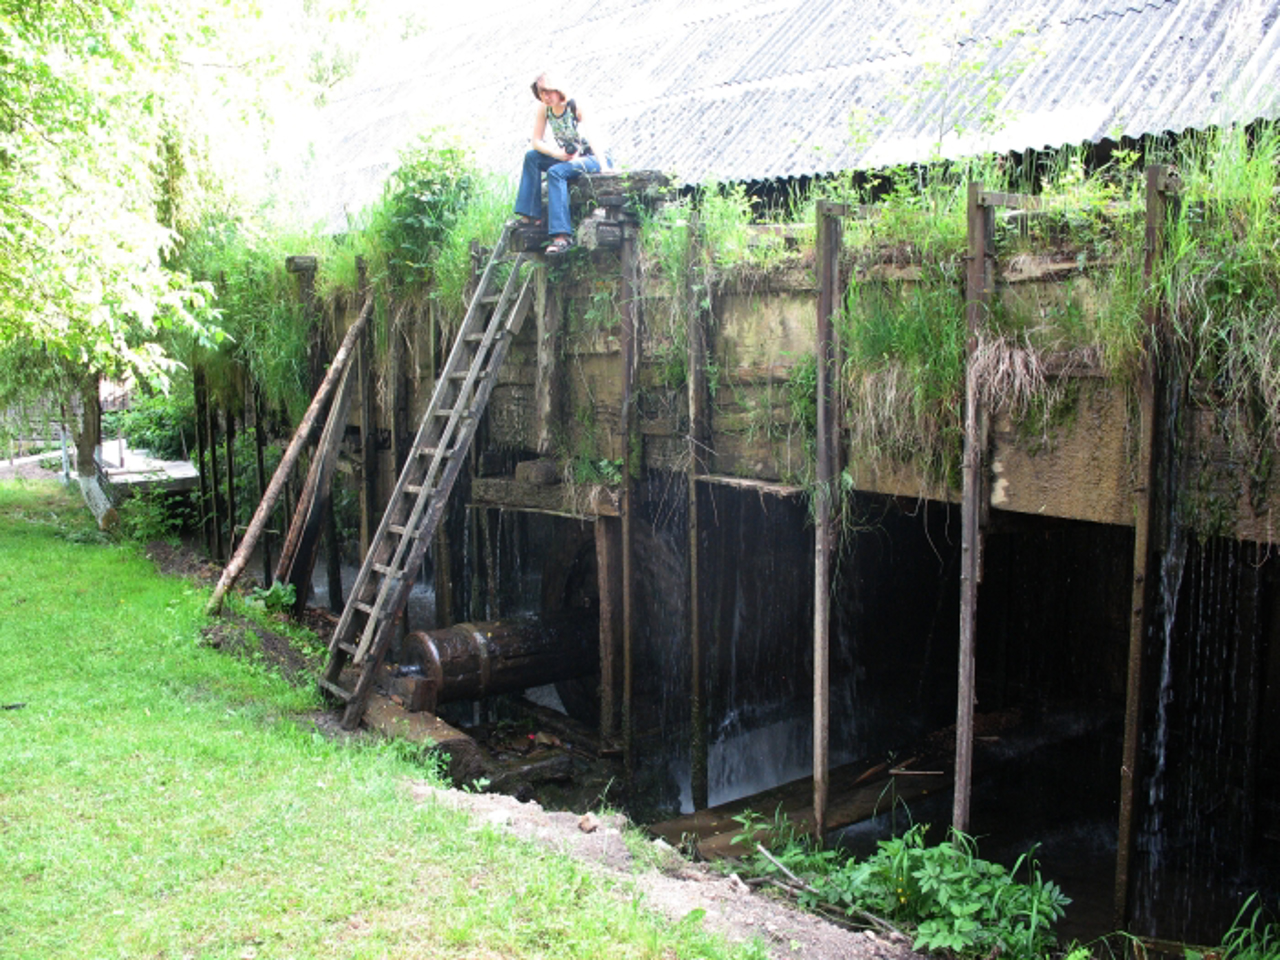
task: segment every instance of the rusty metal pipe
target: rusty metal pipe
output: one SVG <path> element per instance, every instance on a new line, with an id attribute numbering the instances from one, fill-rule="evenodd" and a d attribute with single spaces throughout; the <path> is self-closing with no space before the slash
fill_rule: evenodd
<path id="1" fill-rule="evenodd" d="M 419 707 L 432 712 L 439 703 L 461 700 L 470 700 L 594 674 L 599 671 L 598 624 L 590 614 L 575 613 L 542 618 L 520 618 L 479 623 L 460 623 L 444 629 L 410 632 L 402 645 L 402 669 L 420 670 L 423 681 Z"/>

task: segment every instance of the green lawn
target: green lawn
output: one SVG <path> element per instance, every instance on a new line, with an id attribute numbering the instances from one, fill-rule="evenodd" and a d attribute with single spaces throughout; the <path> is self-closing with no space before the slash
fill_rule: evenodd
<path id="1" fill-rule="evenodd" d="M 295 689 L 259 667 L 199 645 L 205 591 L 158 573 L 136 547 L 100 537 L 79 498 L 54 483 L 0 483 L 0 705 L 26 704 L 0 711 L 0 958 L 443 958 L 610 957 L 659 958 L 759 956 L 759 946 L 731 949 L 688 924 L 672 924 L 647 914 L 626 889 L 612 889 L 569 860 L 470 823 L 463 815 L 409 799 L 404 782 L 426 772 L 389 747 L 343 747 L 315 733 L 302 714 L 318 705 L 311 691 Z"/>

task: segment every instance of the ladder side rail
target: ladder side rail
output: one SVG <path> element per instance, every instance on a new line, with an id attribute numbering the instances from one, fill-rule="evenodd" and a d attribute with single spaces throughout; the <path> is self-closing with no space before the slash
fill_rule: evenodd
<path id="1" fill-rule="evenodd" d="M 363 627 L 355 658 L 357 663 L 365 657 L 388 607 L 388 598 L 413 576 L 405 562 L 406 547 L 410 552 L 431 533 L 423 531 L 422 517 L 424 510 L 433 499 L 447 500 L 453 480 L 437 482 L 436 472 L 441 462 L 441 450 L 451 444 L 450 465 L 464 458 L 491 391 L 494 378 L 504 359 L 511 337 L 498 337 L 498 330 L 509 324 L 517 309 L 527 311 L 532 292 L 530 274 L 508 316 L 501 316 L 513 299 L 511 293 L 518 282 L 523 256 L 517 260 L 470 367 L 436 449 L 430 474 L 423 480 L 412 509 L 403 526 L 415 535 L 401 537 L 390 560 L 385 565 L 390 571 L 379 583 L 371 612 Z M 464 420 L 468 421 L 465 430 L 461 427 Z M 485 375 L 478 376 L 483 366 Z"/>
<path id="2" fill-rule="evenodd" d="M 478 417 L 481 411 L 476 410 L 476 382 L 496 371 L 493 361 L 493 346 L 497 338 L 497 332 L 503 325 L 502 315 L 513 298 L 512 294 L 518 280 L 523 257 L 519 256 L 516 261 L 482 340 L 471 361 L 466 379 L 461 383 L 453 400 L 452 412 L 436 438 L 432 460 L 422 478 L 414 507 L 402 523 L 407 529 L 416 530 L 424 501 L 434 493 L 439 470 L 447 451 L 449 457 L 457 456 L 459 452 L 453 445 L 464 420 Z M 386 565 L 398 571 L 404 552 L 404 539 Z M 438 405 L 434 401 L 427 412 L 435 419 L 442 404 Z M 398 482 L 396 493 L 402 493 L 403 485 Z M 380 562 L 385 562 L 385 555 Z"/>
<path id="3" fill-rule="evenodd" d="M 358 664 L 364 658 L 364 666 L 345 711 L 342 723 L 343 729 L 353 729 L 362 715 L 379 665 L 384 656 L 393 632 L 394 616 L 407 602 L 414 577 L 424 558 L 428 544 L 442 515 L 448 496 L 465 460 L 465 448 L 474 436 L 473 430 L 464 439 L 460 455 L 452 459 L 441 480 L 441 496 L 433 497 L 423 519 L 422 534 L 415 540 L 406 569 L 407 575 L 398 586 L 392 615 L 381 620 L 370 645 L 363 644 L 355 659 Z M 532 302 L 532 276 L 526 282 L 511 317 L 518 323 L 522 321 Z M 477 401 L 481 410 L 486 406 L 496 378 L 490 377 L 483 381 Z M 511 338 L 502 338 L 498 342 L 494 357 L 495 371 L 504 361 Z"/>
<path id="4" fill-rule="evenodd" d="M 417 453 L 431 442 L 432 434 L 438 427 L 435 411 L 449 400 L 448 395 L 454 384 L 450 376 L 460 365 L 469 348 L 466 338 L 478 324 L 477 320 L 482 313 L 482 301 L 492 284 L 494 270 L 506 248 L 511 227 L 509 223 L 504 228 L 483 273 L 445 364 L 438 377 L 427 409 L 424 414 L 404 468 L 393 491 L 389 505 L 398 504 L 413 475 L 412 469 L 419 466 Z M 398 520 L 390 506 L 384 512 L 371 542 L 380 547 L 368 551 L 349 595 L 352 602 L 347 603 L 331 638 L 330 653 L 336 652 L 339 644 L 351 635 L 353 618 L 364 613 L 356 605 L 357 601 L 367 603 L 364 596 L 374 565 L 383 561 L 381 545 L 385 543 L 389 527 Z M 444 445 L 437 440 L 433 445 L 437 456 Z"/>

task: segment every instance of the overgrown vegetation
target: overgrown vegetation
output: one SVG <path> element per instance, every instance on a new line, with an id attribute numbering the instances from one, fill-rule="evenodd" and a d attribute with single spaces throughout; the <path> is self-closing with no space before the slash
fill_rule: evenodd
<path id="1" fill-rule="evenodd" d="M 915 949 L 969 958 L 999 956 L 1017 960 L 1037 960 L 1050 954 L 1057 942 L 1052 930 L 1070 901 L 1055 883 L 1042 877 L 1032 853 L 1020 857 L 1011 870 L 978 857 L 975 839 L 954 831 L 938 845 L 925 844 L 926 825 L 917 823 L 900 836 L 879 842 L 877 852 L 861 860 L 834 850 L 820 850 L 786 823 L 767 824 L 759 815 L 749 813 L 738 818 L 745 830 L 736 840 L 758 843 L 757 836 L 771 835 L 773 852 L 761 848 L 745 862 L 749 873 L 771 881 L 805 906 L 881 932 L 909 932 Z"/>

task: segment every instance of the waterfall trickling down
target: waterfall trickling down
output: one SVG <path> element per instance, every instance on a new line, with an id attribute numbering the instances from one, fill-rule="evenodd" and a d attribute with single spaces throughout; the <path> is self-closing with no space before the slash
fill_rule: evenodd
<path id="1" fill-rule="evenodd" d="M 1267 708 L 1262 680 L 1277 651 L 1267 651 L 1267 621 L 1274 617 L 1276 562 L 1251 543 L 1197 532 L 1206 522 L 1196 499 L 1206 486 L 1205 432 L 1192 430 L 1195 412 L 1176 382 L 1167 391 L 1166 433 L 1160 454 L 1159 514 L 1163 527 L 1158 557 L 1159 575 L 1146 642 L 1149 684 L 1142 713 L 1143 744 L 1130 929 L 1136 933 L 1203 943 L 1217 942 L 1246 898 L 1256 890 L 1274 902 L 1277 895 L 1275 838 L 1259 827 L 1260 781 L 1275 775 L 1275 734 L 1264 738 L 1261 717 Z"/>

